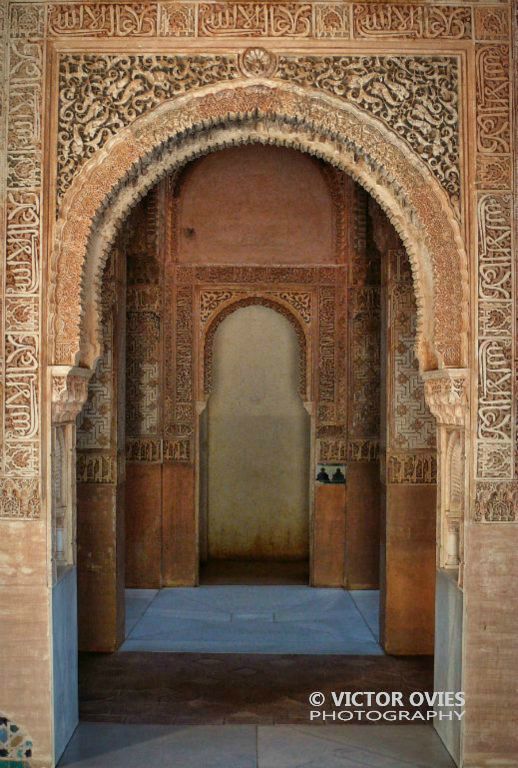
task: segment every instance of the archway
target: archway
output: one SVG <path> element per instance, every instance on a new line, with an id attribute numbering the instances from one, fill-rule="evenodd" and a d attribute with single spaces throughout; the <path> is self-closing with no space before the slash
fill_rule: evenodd
<path id="1" fill-rule="evenodd" d="M 56 231 L 52 263 L 54 364 L 91 366 L 99 352 L 99 279 L 115 234 L 130 208 L 157 180 L 194 157 L 228 144 L 259 142 L 298 147 L 343 169 L 370 192 L 385 210 L 408 251 L 411 261 L 419 310 L 418 353 L 422 371 L 464 367 L 467 347 L 466 260 L 459 225 L 444 193 L 423 163 L 403 146 L 400 139 L 376 119 L 334 97 L 313 94 L 311 90 L 259 80 L 203 89 L 160 106 L 117 134 L 85 164 L 65 195 Z M 85 296 L 94 293 L 95 301 L 85 302 Z"/>
<path id="2" fill-rule="evenodd" d="M 227 575 L 236 583 L 244 580 L 253 583 L 254 575 L 269 566 L 270 578 L 277 579 L 289 572 L 303 574 L 301 583 L 308 582 L 310 507 L 309 495 L 310 417 L 301 400 L 299 378 L 301 348 L 293 325 L 271 305 L 250 301 L 245 306 L 240 302 L 224 318 L 210 337 L 215 349 L 212 355 L 211 393 L 202 417 L 205 429 L 200 429 L 200 467 L 206 466 L 205 484 L 200 481 L 200 497 L 205 485 L 206 501 L 205 510 L 200 500 L 200 532 L 201 582 Z"/>
<path id="3" fill-rule="evenodd" d="M 53 264 L 55 274 L 53 304 L 54 370 L 56 411 L 69 403 L 71 413 L 84 395 L 84 370 L 93 364 L 99 352 L 99 319 L 100 275 L 118 226 L 133 203 L 161 176 L 193 157 L 229 143 L 261 142 L 295 146 L 322 157 L 348 172 L 374 196 L 389 215 L 406 246 L 411 259 L 419 313 L 418 334 L 418 355 L 422 372 L 431 371 L 425 388 L 433 411 L 443 425 L 463 431 L 466 409 L 466 304 L 463 291 L 465 261 L 458 225 L 442 191 L 421 163 L 401 147 L 400 141 L 376 121 L 332 98 L 317 96 L 298 88 L 280 88 L 263 80 L 244 85 L 217 88 L 164 105 L 120 134 L 87 163 L 67 193 L 57 231 L 57 247 Z"/>

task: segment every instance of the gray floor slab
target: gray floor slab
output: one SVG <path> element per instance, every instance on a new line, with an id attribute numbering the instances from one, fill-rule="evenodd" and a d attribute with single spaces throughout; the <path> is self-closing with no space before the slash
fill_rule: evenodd
<path id="1" fill-rule="evenodd" d="M 115 725 L 82 722 L 78 727 L 59 764 L 59 768 L 145 768 L 149 767 L 172 768 L 199 768 L 203 766 L 214 768 L 256 768 L 256 730 L 254 726 L 189 726 Z"/>
<path id="2" fill-rule="evenodd" d="M 380 603 L 380 594 L 379 590 L 350 590 L 349 594 L 353 600 L 372 632 L 376 641 L 379 641 L 379 625 Z"/>
<path id="3" fill-rule="evenodd" d="M 258 727 L 258 768 L 454 768 L 454 764 L 435 731 L 430 726 L 366 725 L 327 725 L 319 727 L 309 726 L 288 726 Z"/>
<path id="4" fill-rule="evenodd" d="M 159 766 L 163 768 L 283 768 L 453 768 L 453 763 L 433 729 L 428 726 L 413 725 L 401 726 L 354 725 L 296 726 L 180 726 L 117 725 L 82 722 L 79 726 L 59 764 L 59 768 L 142 768 L 146 766 Z"/>
<path id="5" fill-rule="evenodd" d="M 305 586 L 206 586 L 195 588 L 163 589 L 153 595 L 138 596 L 133 589 L 129 593 L 128 633 L 121 651 L 136 651 L 214 653 L 344 654 L 382 655 L 383 651 L 376 640 L 366 619 L 349 593 L 340 589 L 315 589 Z M 374 621 L 374 603 L 372 600 L 368 610 L 369 620 Z"/>
<path id="6" fill-rule="evenodd" d="M 126 589 L 125 593 L 125 606 L 126 610 L 125 625 L 126 636 L 128 636 L 147 609 L 158 594 L 159 590 L 155 589 Z"/>

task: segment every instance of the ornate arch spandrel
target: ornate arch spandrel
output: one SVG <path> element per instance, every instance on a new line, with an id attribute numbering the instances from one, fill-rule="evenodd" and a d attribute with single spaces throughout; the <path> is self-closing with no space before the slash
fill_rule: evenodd
<path id="1" fill-rule="evenodd" d="M 221 306 L 211 318 L 203 334 L 202 346 L 203 352 L 202 359 L 203 363 L 202 380 L 203 393 L 204 397 L 208 397 L 212 391 L 213 379 L 213 352 L 215 335 L 222 322 L 229 316 L 241 308 L 252 306 L 262 306 L 270 308 L 285 317 L 293 328 L 297 337 L 299 352 L 299 393 L 303 401 L 308 401 L 312 399 L 309 390 L 311 376 L 308 366 L 310 362 L 308 352 L 308 339 L 301 320 L 287 303 L 275 297 L 260 293 L 256 293 L 251 295 L 234 297 L 228 302 Z"/>
<path id="2" fill-rule="evenodd" d="M 52 265 L 52 326 L 55 363 L 92 365 L 99 351 L 100 276 L 118 228 L 130 209 L 157 180 L 192 159 L 228 145 L 260 142 L 294 147 L 324 159 L 348 173 L 376 199 L 392 221 L 408 251 L 413 271 L 418 311 L 418 355 L 422 371 L 442 367 L 464 367 L 467 347 L 467 280 L 466 257 L 457 220 L 443 190 L 424 165 L 386 126 L 343 100 L 307 89 L 259 79 L 214 85 L 162 104 L 115 135 L 85 164 L 66 193 L 56 231 L 56 241 Z"/>

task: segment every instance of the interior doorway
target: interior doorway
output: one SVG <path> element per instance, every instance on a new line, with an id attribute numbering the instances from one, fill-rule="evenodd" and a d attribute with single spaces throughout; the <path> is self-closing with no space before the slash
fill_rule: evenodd
<path id="1" fill-rule="evenodd" d="M 225 318 L 216 331 L 213 344 L 213 386 L 207 405 L 200 419 L 200 584 L 309 583 L 310 487 L 310 416 L 304 407 L 299 393 L 299 343 L 293 327 L 287 319 L 270 307 L 258 304 L 239 308 Z"/>

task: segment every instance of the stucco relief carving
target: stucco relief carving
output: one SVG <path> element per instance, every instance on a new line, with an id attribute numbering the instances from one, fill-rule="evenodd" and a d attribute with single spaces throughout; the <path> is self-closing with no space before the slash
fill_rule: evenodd
<path id="1" fill-rule="evenodd" d="M 369 4 L 353 4 L 353 25 L 354 37 L 361 38 L 392 38 L 431 39 L 441 38 L 460 39 L 469 39 L 471 35 L 471 11 L 469 7 L 447 6 L 433 6 L 410 4 L 367 3 Z"/>
<path id="2" fill-rule="evenodd" d="M 245 76 L 252 77 L 271 77 L 275 72 L 277 65 L 277 57 L 271 52 L 263 48 L 248 48 L 239 55 L 239 66 L 241 71 Z"/>
<path id="3" fill-rule="evenodd" d="M 0 478 L 0 514 L 2 518 L 25 519 L 35 519 L 40 517 L 40 485 L 37 477 L 24 478 L 15 476 Z"/>
<path id="4" fill-rule="evenodd" d="M 445 371 L 429 372 L 424 374 L 424 391 L 428 407 L 440 425 L 454 425 L 465 426 L 468 413 L 468 397 L 469 375 L 467 371 L 450 369 Z"/>
<path id="5" fill-rule="evenodd" d="M 120 3 L 102 2 L 100 3 L 85 3 L 51 4 L 49 9 L 48 28 L 48 35 L 67 36 L 98 36 L 102 37 L 125 36 L 155 36 L 157 32 L 157 3 Z"/>
<path id="6" fill-rule="evenodd" d="M 423 449 L 434 449 L 436 445 L 436 428 L 435 421 L 426 402 L 419 368 L 415 353 L 416 320 L 417 316 L 410 266 L 406 253 L 402 250 L 389 250 L 387 255 L 388 269 L 388 321 L 390 325 L 390 346 L 388 350 L 390 391 L 389 428 L 388 440 L 391 451 L 406 452 Z"/>
<path id="7" fill-rule="evenodd" d="M 353 37 L 360 38 L 400 37 L 414 39 L 469 39 L 471 35 L 471 8 L 452 5 L 409 3 L 405 4 L 379 3 L 285 2 L 171 2 L 149 2 L 142 3 L 72 2 L 51 4 L 48 27 L 49 35 L 62 37 L 73 36 L 116 37 L 168 36 L 231 39 L 236 37 L 247 38 L 346 38 L 350 36 L 350 15 L 353 15 Z M 476 18 L 478 39 L 501 39 L 503 20 L 497 9 L 492 15 L 480 13 Z"/>
<path id="8" fill-rule="evenodd" d="M 510 153 L 510 77 L 509 68 L 510 64 L 509 47 L 505 45 L 479 45 L 476 49 L 477 103 L 477 150 L 482 153 Z"/>
<path id="9" fill-rule="evenodd" d="M 284 56 L 278 57 L 263 48 L 248 48 L 239 57 L 235 55 L 125 56 L 90 54 L 63 54 L 60 58 L 59 90 L 60 94 L 58 140 L 58 201 L 62 197 L 79 167 L 113 135 L 140 115 L 165 101 L 195 88 L 238 77 L 240 68 L 248 77 L 270 77 L 275 72 L 276 77 L 333 94 L 369 112 L 395 131 L 427 165 L 446 191 L 455 209 L 460 207 L 460 185 L 458 119 L 458 66 L 456 57 L 449 56 L 347 56 Z M 92 113 L 91 103 L 99 104 L 98 93 L 105 93 L 101 108 Z"/>
<path id="10" fill-rule="evenodd" d="M 489 479 L 510 479 L 513 474 L 512 456 L 513 452 L 513 329 L 512 325 L 513 309 L 513 268 L 511 218 L 511 194 L 488 193 L 479 195 L 478 204 L 478 350 L 480 365 L 479 369 L 477 449 L 477 477 Z"/>
<path id="11" fill-rule="evenodd" d="M 255 84 L 245 87 L 236 84 L 236 88 L 217 88 L 216 93 L 189 97 L 190 108 L 180 99 L 164 106 L 165 110 L 140 119 L 126 136 L 123 132 L 111 142 L 101 164 L 90 164 L 67 199 L 66 220 L 75 222 L 67 228 L 64 219 L 58 228 L 58 247 L 67 249 L 68 258 L 67 271 L 58 279 L 71 282 L 69 286 L 62 285 L 58 298 L 60 319 L 57 325 L 56 348 L 60 356 L 75 355 L 79 349 L 73 341 L 77 320 L 72 320 L 77 302 L 78 280 L 92 216 L 99 215 L 99 207 L 110 199 L 110 194 L 125 176 L 140 169 L 139 159 L 181 131 L 184 136 L 189 124 L 198 117 L 206 126 L 216 119 L 226 121 L 229 127 L 221 130 L 221 141 L 228 142 L 227 130 L 242 132 L 250 140 L 264 140 L 256 120 L 267 121 L 266 115 L 283 114 L 285 120 L 300 119 L 301 113 L 311 117 L 311 136 L 319 123 L 324 134 L 329 130 L 329 119 L 333 123 L 335 136 L 348 136 L 352 146 L 342 144 L 338 154 L 335 148 L 327 154 L 326 141 L 318 142 L 318 149 L 305 139 L 299 124 L 295 132 L 285 124 L 272 122 L 269 131 L 269 141 L 276 143 L 297 141 L 298 145 L 341 165 L 379 197 L 381 189 L 389 185 L 399 200 L 404 189 L 407 196 L 404 209 L 415 211 L 412 227 L 422 222 L 424 238 L 433 255 L 432 261 L 436 284 L 433 292 L 422 293 L 420 262 L 422 251 L 416 251 L 417 231 L 413 228 L 413 238 L 405 232 L 403 207 L 396 215 L 394 209 L 390 215 L 397 229 L 401 232 L 412 258 L 421 320 L 421 334 L 433 316 L 425 314 L 424 303 L 435 296 L 434 344 L 445 363 L 452 365 L 463 356 L 462 334 L 466 322 L 462 319 L 463 293 L 460 275 L 452 265 L 459 265 L 460 239 L 440 197 L 428 192 L 429 182 L 416 187 L 416 166 L 408 166 L 408 156 L 398 155 L 397 142 L 388 144 L 372 125 L 366 133 L 363 120 L 336 102 L 331 113 L 328 105 L 302 91 L 280 90 L 270 84 Z M 120 208 L 113 204 L 113 218 L 98 230 L 97 245 L 102 260 L 126 207 L 141 195 L 160 175 L 173 169 L 175 164 L 169 156 L 161 162 L 157 158 L 156 167 L 149 166 L 146 178 L 138 181 L 136 188 L 120 187 Z M 191 158 L 202 149 L 195 150 L 197 138 L 187 138 L 185 151 L 177 147 L 177 162 L 182 162 L 182 151 Z M 353 146 L 361 140 L 360 152 L 367 159 L 372 152 L 376 157 L 359 166 Z M 244 124 L 247 104 L 251 108 L 255 128 Z M 382 193 L 381 198 L 390 206 L 396 201 Z M 232 119 L 239 119 L 239 129 L 232 127 Z M 216 138 L 211 135 L 212 147 L 218 146 Z M 202 145 L 207 152 L 207 132 Z M 89 188 L 88 197 L 83 193 L 85 183 Z M 78 205 L 78 210 L 71 216 L 73 208 Z M 373 184 L 373 175 L 379 179 Z"/>
<path id="12" fill-rule="evenodd" d="M 90 369 L 61 366 L 53 366 L 51 376 L 52 422 L 55 424 L 70 423 L 75 421 L 88 397 L 88 383 L 92 373 Z"/>
<path id="13" fill-rule="evenodd" d="M 395 453 L 391 452 L 387 457 L 387 482 L 393 484 L 435 484 L 437 481 L 437 456 L 435 452 L 422 453 Z"/>
<path id="14" fill-rule="evenodd" d="M 507 41 L 509 38 L 510 27 L 509 10 L 506 4 L 501 6 L 496 5 L 490 6 L 474 7 L 475 36 L 478 41 Z"/>
<path id="15" fill-rule="evenodd" d="M 2 471 L 12 478 L 1 482 L 3 490 L 0 496 L 0 517 L 39 517 L 40 426 L 41 402 L 39 361 L 41 349 L 39 330 L 40 299 L 41 159 L 42 142 L 41 105 L 43 67 L 43 35 L 44 6 L 40 4 L 25 9 L 16 4 L 4 9 L 2 34 L 9 29 L 12 40 L 2 39 L 2 48 L 9 56 L 2 54 L 0 66 L 3 84 L 9 82 L 9 88 L 2 88 L 0 108 L 0 144 L 8 159 L 0 174 L 0 193 L 5 239 L 2 243 L 2 270 L 4 277 L 2 292 L 3 337 L 1 343 L 2 371 L 4 375 L 2 403 Z"/>
<path id="16" fill-rule="evenodd" d="M 518 522 L 518 482 L 513 482 L 478 482 L 476 488 L 474 519 L 478 522 Z"/>
<path id="17" fill-rule="evenodd" d="M 348 428 L 348 457 L 350 461 L 376 461 L 379 456 L 380 413 L 380 383 L 381 377 L 380 362 L 381 322 L 380 291 L 380 255 L 370 242 L 367 248 L 367 220 L 368 198 L 364 190 L 356 185 L 352 200 L 354 216 L 351 265 L 348 292 L 349 335 L 347 356 L 349 360 L 348 383 L 349 399 Z"/>
<path id="18" fill-rule="evenodd" d="M 236 54 L 222 55 L 162 56 L 152 55 L 143 56 L 126 55 L 73 54 L 61 57 L 59 79 L 58 173 L 57 198 L 61 199 L 81 164 L 103 146 L 109 137 L 161 103 L 189 90 L 238 77 L 239 73 Z M 100 103 L 98 96 L 99 92 L 106 94 Z M 94 101 L 98 107 L 92 112 Z"/>

